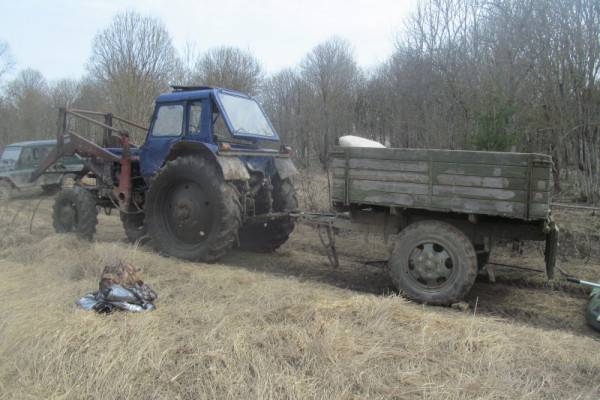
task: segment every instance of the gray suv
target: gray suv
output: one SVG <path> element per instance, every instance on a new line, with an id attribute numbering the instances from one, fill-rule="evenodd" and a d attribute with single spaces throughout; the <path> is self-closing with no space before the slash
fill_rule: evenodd
<path id="1" fill-rule="evenodd" d="M 65 177 L 71 175 L 75 175 L 83 169 L 83 165 L 78 157 L 66 157 L 56 164 L 34 182 L 28 182 L 31 174 L 39 164 L 56 145 L 56 140 L 43 140 L 41 141 L 30 141 L 11 144 L 5 147 L 0 157 L 0 200 L 6 200 L 16 191 L 33 188 L 40 187 L 47 193 L 52 193 L 60 189 Z"/>

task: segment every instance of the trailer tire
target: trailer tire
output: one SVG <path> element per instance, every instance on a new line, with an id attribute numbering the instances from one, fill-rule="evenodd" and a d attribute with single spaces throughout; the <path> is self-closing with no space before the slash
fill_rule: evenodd
<path id="1" fill-rule="evenodd" d="M 75 187 L 61 190 L 56 197 L 53 208 L 53 224 L 54 228 L 57 233 L 75 233 L 80 237 L 89 240 L 93 239 L 98 221 L 97 216 L 98 213 L 95 196 L 89 191 L 81 187 Z"/>
<path id="2" fill-rule="evenodd" d="M 145 223 L 150 238 L 155 248 L 162 253 L 184 259 L 214 262 L 226 254 L 236 242 L 241 221 L 241 206 L 238 193 L 235 188 L 225 181 L 216 165 L 209 160 L 194 155 L 179 157 L 166 163 L 159 171 L 150 185 L 145 204 Z"/>
<path id="3" fill-rule="evenodd" d="M 461 230 L 445 222 L 427 220 L 413 223 L 400 232 L 390 259 L 390 273 L 394 283 L 399 292 L 409 298 L 422 303 L 437 305 L 446 305 L 461 301 L 470 290 L 475 280 L 478 269 L 477 257 L 473 244 Z"/>
<path id="4" fill-rule="evenodd" d="M 280 217 L 278 219 L 264 223 L 245 224 L 240 230 L 240 248 L 251 251 L 266 252 L 272 252 L 284 244 L 289 238 L 295 227 L 294 219 L 287 217 Z M 273 189 L 273 212 L 289 212 L 298 209 L 298 201 L 294 185 L 290 179 L 281 179 L 276 175 L 272 181 Z"/>

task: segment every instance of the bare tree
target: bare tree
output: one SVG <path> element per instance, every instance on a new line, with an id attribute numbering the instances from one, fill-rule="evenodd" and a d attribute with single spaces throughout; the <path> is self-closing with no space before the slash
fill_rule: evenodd
<path id="1" fill-rule="evenodd" d="M 280 136 L 285 143 L 294 146 L 296 159 L 304 167 L 309 167 L 311 160 L 311 137 L 310 132 L 317 129 L 312 118 L 315 114 L 314 107 L 316 98 L 309 85 L 305 82 L 297 71 L 292 69 L 284 69 L 267 79 L 263 85 L 261 96 L 268 114 Z"/>
<path id="2" fill-rule="evenodd" d="M 72 79 L 62 79 L 52 83 L 49 89 L 49 93 L 53 108 L 66 107 L 72 107 L 79 97 L 80 95 L 80 82 Z"/>
<path id="3" fill-rule="evenodd" d="M 55 120 L 49 118 L 52 111 L 47 82 L 43 76 L 39 71 L 31 69 L 24 69 L 14 79 L 7 84 L 7 104 L 10 121 L 8 127 L 4 129 L 6 136 L 2 141 L 7 142 L 18 140 L 24 140 L 46 138 L 51 136 L 54 131 L 55 123 L 48 123 Z"/>
<path id="4" fill-rule="evenodd" d="M 264 73 L 259 61 L 250 52 L 234 47 L 223 46 L 211 49 L 198 58 L 191 75 L 193 83 L 207 85 L 225 87 L 235 89 L 255 95 L 259 92 Z"/>
<path id="5" fill-rule="evenodd" d="M 14 61 L 12 57 L 8 43 L 0 40 L 0 81 L 2 77 L 14 67 Z"/>
<path id="6" fill-rule="evenodd" d="M 101 89 L 111 110 L 133 120 L 144 121 L 149 118 L 154 98 L 162 91 L 167 90 L 169 82 L 178 70 L 178 60 L 169 34 L 160 20 L 143 16 L 134 12 L 125 12 L 116 16 L 108 27 L 96 35 L 93 41 L 92 52 L 88 65 L 90 75 Z"/>
<path id="7" fill-rule="evenodd" d="M 317 117 L 320 122 L 317 131 L 312 133 L 322 139 L 312 142 L 318 145 L 318 151 L 321 162 L 325 165 L 330 146 L 342 134 L 351 133 L 355 128 L 353 124 L 354 120 L 352 116 L 357 86 L 360 75 L 360 71 L 357 66 L 351 46 L 346 40 L 336 37 L 316 46 L 305 58 L 301 64 L 302 75 L 304 79 L 312 89 L 318 98 L 319 104 Z"/>

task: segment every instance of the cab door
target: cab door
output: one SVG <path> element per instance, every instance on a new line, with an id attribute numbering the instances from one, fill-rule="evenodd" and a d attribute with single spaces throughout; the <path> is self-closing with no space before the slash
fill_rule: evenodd
<path id="1" fill-rule="evenodd" d="M 149 178 L 162 166 L 167 155 L 172 145 L 180 139 L 184 132 L 185 112 L 185 102 L 178 102 L 176 103 L 165 103 L 157 105 L 152 120 L 150 129 L 146 140 L 144 144 L 140 149 L 140 165 L 142 176 Z"/>

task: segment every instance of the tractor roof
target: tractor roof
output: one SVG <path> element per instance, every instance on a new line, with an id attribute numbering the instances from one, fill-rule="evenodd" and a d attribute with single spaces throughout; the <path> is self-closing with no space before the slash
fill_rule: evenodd
<path id="1" fill-rule="evenodd" d="M 227 92 L 235 94 L 239 96 L 248 97 L 251 97 L 246 94 L 232 89 L 223 88 L 207 86 L 172 86 L 173 90 L 174 91 L 161 94 L 156 98 L 156 102 L 162 103 L 163 102 L 172 102 L 190 100 L 209 98 L 211 94 L 216 95 L 217 92 Z"/>

